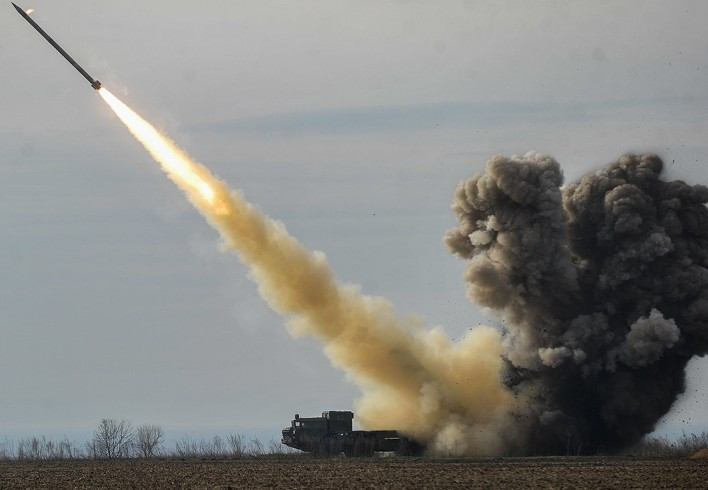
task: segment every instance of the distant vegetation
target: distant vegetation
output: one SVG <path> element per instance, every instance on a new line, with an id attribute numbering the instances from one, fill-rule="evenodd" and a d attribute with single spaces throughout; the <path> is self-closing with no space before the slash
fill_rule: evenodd
<path id="1" fill-rule="evenodd" d="M 673 442 L 664 437 L 646 437 L 637 444 L 625 450 L 622 454 L 643 457 L 686 457 L 690 456 L 701 449 L 708 448 L 708 432 L 704 432 L 699 435 L 693 434 L 688 435 L 684 433 L 678 440 Z"/>
<path id="2" fill-rule="evenodd" d="M 161 426 L 148 424 L 133 427 L 132 423 L 126 420 L 102 419 L 95 430 L 91 439 L 81 445 L 66 438 L 56 441 L 43 437 L 33 437 L 12 441 L 8 440 L 0 441 L 0 460 L 22 460 L 104 459 L 149 458 L 171 457 L 186 458 L 236 458 L 272 455 L 281 455 L 298 452 L 283 445 L 278 441 L 272 440 L 265 444 L 256 438 L 247 438 L 239 434 L 230 434 L 224 437 L 216 435 L 209 439 L 200 439 L 184 438 L 176 442 L 170 449 L 164 445 L 165 438 L 164 431 Z"/>
<path id="3" fill-rule="evenodd" d="M 180 458 L 185 459 L 208 458 L 235 458 L 273 456 L 301 453 L 282 444 L 274 439 L 265 444 L 256 438 L 248 438 L 239 434 L 229 434 L 224 437 L 217 435 L 207 439 L 181 438 L 171 447 L 165 447 L 165 431 L 158 425 L 145 424 L 134 427 L 128 420 L 102 419 L 95 430 L 91 439 L 81 445 L 66 438 L 56 441 L 43 437 L 33 437 L 21 439 L 16 441 L 0 440 L 0 460 L 17 460 L 22 461 L 41 460 L 88 459 L 102 460 L 110 459 L 145 458 Z M 623 451 L 619 456 L 627 456 L 663 458 L 680 458 L 687 457 L 704 448 L 708 448 L 708 431 L 699 435 L 693 434 L 684 434 L 676 442 L 664 437 L 646 437 L 635 445 Z"/>

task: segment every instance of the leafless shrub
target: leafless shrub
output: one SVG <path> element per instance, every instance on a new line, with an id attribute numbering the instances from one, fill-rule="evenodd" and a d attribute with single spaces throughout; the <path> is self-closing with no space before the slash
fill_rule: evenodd
<path id="1" fill-rule="evenodd" d="M 235 458 L 239 458 L 243 457 L 246 451 L 246 442 L 243 436 L 239 434 L 229 434 L 227 437 L 227 441 L 229 446 L 230 456 Z"/>
<path id="2" fill-rule="evenodd" d="M 644 457 L 687 457 L 704 448 L 708 448 L 708 432 L 704 432 L 699 435 L 693 434 L 688 435 L 684 433 L 681 438 L 674 442 L 665 437 L 646 437 L 635 445 L 623 452 L 623 454 Z"/>
<path id="3" fill-rule="evenodd" d="M 678 441 L 681 445 L 683 452 L 687 455 L 691 455 L 700 450 L 701 449 L 708 448 L 708 432 L 705 431 L 699 435 L 693 434 L 687 435 L 684 433 L 682 438 Z"/>
<path id="4" fill-rule="evenodd" d="M 188 437 L 185 437 L 175 443 L 175 455 L 184 458 L 192 458 L 200 456 L 200 444 Z"/>
<path id="5" fill-rule="evenodd" d="M 214 435 L 212 438 L 195 440 L 190 438 L 185 438 L 176 442 L 173 456 L 185 458 L 195 458 L 199 457 L 208 458 L 223 458 L 227 457 L 236 458 L 240 458 L 246 455 L 253 456 L 260 456 L 266 454 L 263 444 L 256 438 L 252 438 L 247 443 L 245 437 L 239 434 L 229 434 L 225 439 L 218 435 Z M 276 447 L 274 442 L 273 448 Z"/>
<path id="6" fill-rule="evenodd" d="M 43 456 L 42 451 L 39 447 L 39 440 L 35 437 L 31 437 L 33 438 L 21 439 L 18 441 L 17 450 L 17 460 L 30 460 L 45 459 Z"/>
<path id="7" fill-rule="evenodd" d="M 67 459 L 77 459 L 83 457 L 83 452 L 72 442 L 66 438 L 57 442 L 42 436 L 41 438 L 35 437 L 20 439 L 17 443 L 16 451 L 14 451 L 14 457 L 19 460 L 44 460 Z"/>
<path id="8" fill-rule="evenodd" d="M 101 459 L 113 459 L 130 457 L 133 451 L 135 440 L 135 433 L 130 422 L 126 420 L 102 419 L 94 433 L 92 440 L 87 443 L 87 450 L 90 457 Z"/>
<path id="9" fill-rule="evenodd" d="M 135 433 L 135 448 L 139 456 L 145 458 L 150 458 L 159 455 L 161 451 L 161 445 L 164 441 L 164 432 L 161 426 L 155 425 L 145 424 L 137 427 Z"/>
<path id="10" fill-rule="evenodd" d="M 56 457 L 59 459 L 79 459 L 84 457 L 84 454 L 80 447 L 73 442 L 66 438 L 58 443 Z"/>
<path id="11" fill-rule="evenodd" d="M 220 436 L 214 435 L 212 439 L 208 440 L 204 440 L 200 441 L 200 455 L 204 457 L 223 457 L 227 455 L 227 450 L 223 440 Z"/>
<path id="12" fill-rule="evenodd" d="M 0 445 L 0 460 L 10 460 L 15 459 L 16 455 L 15 454 L 15 447 L 14 442 L 9 440 L 6 438 Z"/>
<path id="13" fill-rule="evenodd" d="M 267 454 L 275 456 L 281 456 L 294 453 L 295 450 L 283 444 L 278 440 L 274 439 L 270 439 L 268 445 Z"/>
<path id="14" fill-rule="evenodd" d="M 260 456 L 264 454 L 264 450 L 263 443 L 255 437 L 250 440 L 248 448 L 247 454 L 253 457 Z"/>

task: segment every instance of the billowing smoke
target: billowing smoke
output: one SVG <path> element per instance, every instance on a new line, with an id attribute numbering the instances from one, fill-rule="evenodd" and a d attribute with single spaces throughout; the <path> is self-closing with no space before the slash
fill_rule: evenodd
<path id="1" fill-rule="evenodd" d="M 486 173 L 459 184 L 452 207 L 460 224 L 445 237 L 450 251 L 469 261 L 465 275 L 470 299 L 500 314 L 504 328 L 505 383 L 520 402 L 509 409 L 515 414 L 517 438 L 504 450 L 515 452 L 552 453 L 610 451 L 632 443 L 651 430 L 684 388 L 684 369 L 689 359 L 708 351 L 708 188 L 679 181 L 661 181 L 662 162 L 656 155 L 628 155 L 562 189 L 562 174 L 559 164 L 551 158 L 531 152 L 521 157 L 495 157 L 487 163 Z"/>

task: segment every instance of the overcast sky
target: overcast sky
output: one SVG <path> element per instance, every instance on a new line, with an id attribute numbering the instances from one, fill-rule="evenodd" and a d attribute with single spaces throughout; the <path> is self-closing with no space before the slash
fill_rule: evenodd
<path id="1" fill-rule="evenodd" d="M 280 220 L 308 247 L 325 251 L 340 280 L 360 284 L 366 293 L 391 298 L 401 314 L 414 313 L 443 326 L 452 338 L 488 319 L 466 299 L 461 276 L 465 265 L 448 254 L 440 239 L 454 223 L 449 207 L 456 182 L 482 171 L 489 156 L 538 150 L 556 157 L 570 182 L 628 152 L 657 152 L 667 164 L 666 177 L 708 184 L 705 165 L 708 143 L 708 2 L 579 2 L 182 1 L 36 1 L 33 18 L 94 77 L 272 217 Z M 176 431 L 199 427 L 277 433 L 297 412 L 311 416 L 330 409 L 351 409 L 359 391 L 331 366 L 315 340 L 293 340 L 261 299 L 238 259 L 220 252 L 218 236 L 192 208 L 86 82 L 7 3 L 0 18 L 0 436 L 36 430 L 56 433 L 90 429 L 104 416 L 160 424 Z M 706 430 L 708 414 L 708 361 L 691 362 L 688 392 L 660 430 Z"/>

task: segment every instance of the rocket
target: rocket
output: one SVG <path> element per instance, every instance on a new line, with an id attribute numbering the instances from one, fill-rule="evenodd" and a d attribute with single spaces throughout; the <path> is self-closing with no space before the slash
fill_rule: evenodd
<path id="1" fill-rule="evenodd" d="M 23 18 L 28 22 L 73 66 L 77 69 L 82 76 L 88 80 L 91 85 L 95 90 L 99 90 L 101 87 L 101 83 L 97 80 L 93 78 L 67 53 L 22 9 L 15 4 L 11 2 L 14 7 Z"/>

